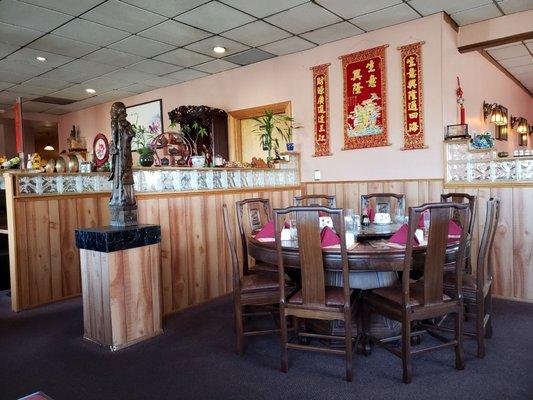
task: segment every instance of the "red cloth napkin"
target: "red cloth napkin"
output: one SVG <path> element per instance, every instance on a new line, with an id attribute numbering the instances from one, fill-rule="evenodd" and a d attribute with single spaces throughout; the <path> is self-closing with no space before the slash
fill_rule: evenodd
<path id="1" fill-rule="evenodd" d="M 255 236 L 255 239 L 274 238 L 275 236 L 275 231 L 274 220 L 270 220 L 272 221 L 267 222 Z"/>
<path id="2" fill-rule="evenodd" d="M 322 229 L 321 234 L 321 245 L 322 247 L 326 247 L 340 244 L 340 239 L 339 237 L 331 228 L 326 226 Z"/>
<path id="3" fill-rule="evenodd" d="M 462 232 L 462 230 L 461 228 L 455 221 L 451 220 L 449 222 L 448 234 L 449 236 L 453 236 L 460 237 Z"/>
<path id="4" fill-rule="evenodd" d="M 368 211 L 368 216 L 371 222 L 374 222 L 375 214 L 375 212 L 373 208 L 369 208 Z"/>
<path id="5" fill-rule="evenodd" d="M 424 213 L 422 213 L 419 218 L 418 224 L 418 228 L 424 229 Z"/>
<path id="6" fill-rule="evenodd" d="M 393 236 L 389 239 L 389 242 L 398 244 L 403 245 L 405 245 L 407 241 L 408 231 L 408 226 L 407 224 L 403 224 L 398 231 L 395 232 Z M 413 245 L 418 245 L 419 243 L 418 239 L 415 236 L 413 239 Z"/>

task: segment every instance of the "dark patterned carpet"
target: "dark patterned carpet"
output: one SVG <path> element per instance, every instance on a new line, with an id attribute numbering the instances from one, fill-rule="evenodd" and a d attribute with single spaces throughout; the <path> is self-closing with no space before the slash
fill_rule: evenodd
<path id="1" fill-rule="evenodd" d="M 489 340 L 485 359 L 475 358 L 475 344 L 470 340 L 466 342 L 466 370 L 458 371 L 453 368 L 453 350 L 449 349 L 415 356 L 413 384 L 406 385 L 401 382 L 401 361 L 383 349 L 375 349 L 370 357 L 354 356 L 354 381 L 349 383 L 344 380 L 344 358 L 313 353 L 291 351 L 289 374 L 279 372 L 279 340 L 274 336 L 249 339 L 245 356 L 235 356 L 231 302 L 229 298 L 220 299 L 190 310 L 167 317 L 164 322 L 165 333 L 159 337 L 113 354 L 82 339 L 82 299 L 75 299 L 16 314 L 10 312 L 8 296 L 0 291 L 0 399 L 15 399 L 40 390 L 57 400 L 94 399 L 298 399 L 450 399 L 474 400 L 533 399 L 533 304 L 494 300 L 494 337 Z"/>

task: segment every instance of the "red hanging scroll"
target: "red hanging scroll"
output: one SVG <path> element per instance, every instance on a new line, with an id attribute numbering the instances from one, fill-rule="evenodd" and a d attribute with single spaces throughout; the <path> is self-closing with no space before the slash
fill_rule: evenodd
<path id="1" fill-rule="evenodd" d="M 425 149 L 424 142 L 423 98 L 422 63 L 422 46 L 425 42 L 418 42 L 397 48 L 401 51 L 402 74 L 403 86 L 402 84 L 403 100 L 404 126 L 404 145 L 403 150 Z"/>
<path id="2" fill-rule="evenodd" d="M 388 138 L 386 112 L 386 61 L 385 52 L 388 44 L 339 57 L 342 61 L 344 89 L 344 150 L 383 146 L 389 145 Z"/>
<path id="3" fill-rule="evenodd" d="M 330 63 L 311 67 L 313 73 L 314 111 L 315 151 L 314 155 L 315 157 L 331 155 L 330 150 L 329 115 L 329 75 L 328 70 Z"/>
<path id="4" fill-rule="evenodd" d="M 16 148 L 17 153 L 20 153 L 24 151 L 23 134 L 23 126 L 21 98 L 17 98 L 13 107 L 13 112 L 15 124 L 15 128 Z"/>

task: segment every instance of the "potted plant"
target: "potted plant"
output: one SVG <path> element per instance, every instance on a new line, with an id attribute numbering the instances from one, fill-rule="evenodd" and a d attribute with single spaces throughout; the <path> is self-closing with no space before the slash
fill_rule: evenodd
<path id="1" fill-rule="evenodd" d="M 151 129 L 147 129 L 143 126 L 139 125 L 137 123 L 131 125 L 135 133 L 135 137 L 133 139 L 134 144 L 136 145 L 139 156 L 139 164 L 144 167 L 151 167 L 154 163 L 154 154 L 155 150 L 150 144 L 150 142 L 153 138 L 153 133 Z"/>
<path id="2" fill-rule="evenodd" d="M 292 142 L 292 130 L 297 128 L 294 123 L 294 118 L 280 114 L 276 114 L 271 110 L 266 110 L 263 116 L 253 118 L 257 124 L 253 132 L 259 133 L 259 139 L 263 150 L 268 152 L 267 161 L 269 163 L 273 162 L 272 151 L 279 153 L 279 138 L 284 140 L 287 144 L 287 150 L 290 151 L 294 150 L 294 145 Z M 280 137 L 274 137 L 276 131 Z"/>

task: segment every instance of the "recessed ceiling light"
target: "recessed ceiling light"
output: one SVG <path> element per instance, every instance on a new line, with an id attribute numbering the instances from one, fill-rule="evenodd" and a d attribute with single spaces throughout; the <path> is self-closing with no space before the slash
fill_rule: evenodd
<path id="1" fill-rule="evenodd" d="M 222 54 L 226 52 L 226 48 L 219 46 L 217 46 L 213 48 L 213 51 L 218 54 Z"/>
<path id="2" fill-rule="evenodd" d="M 47 58 L 42 56 L 39 56 L 35 57 L 36 60 L 42 62 L 48 61 L 47 60 Z"/>
<path id="3" fill-rule="evenodd" d="M 85 89 L 86 92 L 90 94 L 92 94 L 96 93 L 96 90 L 91 88 L 89 88 Z"/>

